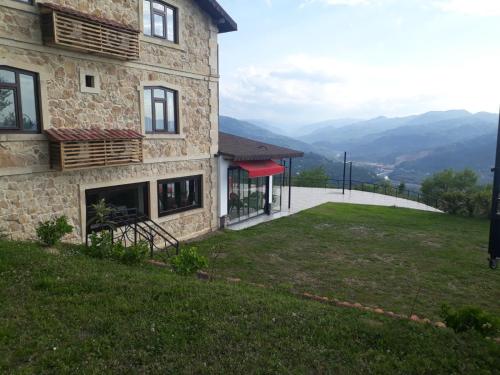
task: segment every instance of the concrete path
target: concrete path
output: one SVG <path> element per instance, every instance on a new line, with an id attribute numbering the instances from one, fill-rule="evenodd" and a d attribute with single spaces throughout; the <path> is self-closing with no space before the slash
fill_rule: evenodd
<path id="1" fill-rule="evenodd" d="M 293 214 L 328 202 L 358 204 L 395 207 L 407 208 L 425 211 L 436 212 L 442 212 L 434 208 L 421 203 L 405 199 L 374 193 L 358 191 L 346 191 L 344 196 L 341 189 L 336 189 L 292 187 L 292 205 L 290 210 L 288 210 L 288 188 L 284 188 L 283 192 L 282 205 L 283 209 L 282 212 L 271 215 L 264 215 L 233 225 L 228 229 L 235 230 L 241 230 L 268 221 Z"/>

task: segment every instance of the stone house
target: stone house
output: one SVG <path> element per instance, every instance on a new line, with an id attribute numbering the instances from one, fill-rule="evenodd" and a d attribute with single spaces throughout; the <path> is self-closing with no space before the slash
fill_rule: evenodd
<path id="1" fill-rule="evenodd" d="M 216 229 L 219 224 L 217 187 L 218 115 L 218 34 L 237 30 L 236 24 L 216 0 L 0 0 L 0 228 L 16 239 L 33 239 L 38 222 L 60 215 L 66 215 L 75 227 L 72 240 L 77 242 L 85 240 L 93 204 L 103 199 L 119 210 L 131 210 L 139 215 L 146 215 L 179 239 L 191 238 Z"/>

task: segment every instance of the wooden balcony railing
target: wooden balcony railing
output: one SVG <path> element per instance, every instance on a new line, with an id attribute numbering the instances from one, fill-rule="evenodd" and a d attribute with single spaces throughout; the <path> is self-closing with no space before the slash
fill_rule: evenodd
<path id="1" fill-rule="evenodd" d="M 91 16 L 62 6 L 46 3 L 41 3 L 42 23 L 42 29 L 44 44 L 54 46 L 125 60 L 133 60 L 139 58 L 139 32 L 136 30 L 109 20 Z"/>
<path id="2" fill-rule="evenodd" d="M 143 147 L 142 136 L 135 132 L 127 130 L 81 130 L 59 129 L 49 129 L 47 132 L 50 142 L 50 160 L 51 168 L 64 171 L 111 166 L 116 166 L 134 164 L 139 164 L 143 162 Z"/>

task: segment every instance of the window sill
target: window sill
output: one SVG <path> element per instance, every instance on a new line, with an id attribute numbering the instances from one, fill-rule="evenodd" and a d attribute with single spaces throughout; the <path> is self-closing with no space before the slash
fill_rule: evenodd
<path id="1" fill-rule="evenodd" d="M 20 134 L 22 133 L 16 134 L 11 133 L 9 134 L 5 134 L 0 133 L 0 142 L 12 142 L 33 141 L 47 141 L 48 139 L 46 135 L 44 134 Z"/>
<path id="2" fill-rule="evenodd" d="M 145 140 L 161 140 L 176 139 L 180 140 L 185 139 L 185 134 L 146 134 L 145 136 Z"/>
<path id="3" fill-rule="evenodd" d="M 165 40 L 158 38 L 153 37 L 142 34 L 140 34 L 139 39 L 143 42 L 158 45 L 165 47 L 174 49 L 185 52 L 187 50 L 180 44 L 179 44 Z"/>
<path id="4" fill-rule="evenodd" d="M 204 212 L 204 208 L 202 206 L 201 208 L 197 208 L 192 210 L 189 210 L 170 215 L 166 216 L 158 217 L 157 219 L 153 220 L 159 224 L 170 221 L 177 220 L 184 217 L 194 215 L 198 215 Z"/>

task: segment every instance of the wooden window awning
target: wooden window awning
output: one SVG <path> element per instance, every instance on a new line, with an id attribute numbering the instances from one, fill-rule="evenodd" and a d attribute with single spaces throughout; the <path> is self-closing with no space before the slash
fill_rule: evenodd
<path id="1" fill-rule="evenodd" d="M 70 8 L 50 3 L 39 3 L 42 16 L 42 31 L 44 43 L 47 45 L 57 46 L 74 50 L 125 60 L 133 60 L 139 58 L 139 31 L 126 25 L 110 20 L 86 14 Z"/>
<path id="2" fill-rule="evenodd" d="M 110 166 L 134 164 L 139 164 L 143 162 L 143 136 L 136 131 L 123 129 L 49 129 L 45 131 L 49 138 L 50 144 L 50 160 L 51 168 L 61 170 L 72 170 Z"/>

